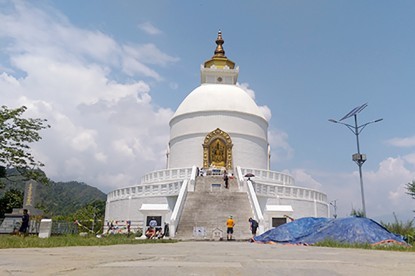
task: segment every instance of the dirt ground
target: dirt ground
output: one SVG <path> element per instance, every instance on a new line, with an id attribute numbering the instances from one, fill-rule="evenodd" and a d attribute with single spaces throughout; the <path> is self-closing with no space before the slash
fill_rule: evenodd
<path id="1" fill-rule="evenodd" d="M 0 249 L 0 275 L 151 275 L 278 275 L 415 275 L 415 253 L 371 250 L 330 248 L 303 246 L 290 246 L 257 244 L 245 242 L 196 242 L 193 241 L 165 244 L 118 245 L 114 246 L 92 247 L 31 248 L 23 249 Z"/>

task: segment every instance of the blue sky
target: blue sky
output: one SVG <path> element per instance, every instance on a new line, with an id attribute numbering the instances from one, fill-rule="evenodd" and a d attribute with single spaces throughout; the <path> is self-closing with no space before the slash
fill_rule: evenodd
<path id="1" fill-rule="evenodd" d="M 43 132 L 43 141 L 33 146 L 34 154 L 46 164 L 45 170 L 54 181 L 82 181 L 108 192 L 116 188 L 136 184 L 141 176 L 148 171 L 164 168 L 166 147 L 169 137 L 168 121 L 180 103 L 200 82 L 200 64 L 212 56 L 218 30 L 222 30 L 226 55 L 240 67 L 239 82 L 253 94 L 258 105 L 267 107 L 271 112 L 269 138 L 272 149 L 272 169 L 289 173 L 295 177 L 297 185 L 315 188 L 327 193 L 330 200 L 337 200 L 339 216 L 348 215 L 352 208 L 361 209 L 359 176 L 356 164 L 352 162 L 351 155 L 356 152 L 356 138 L 346 127 L 328 122 L 329 118 L 339 119 L 353 108 L 364 103 L 369 105 L 358 116 L 359 124 L 380 118 L 385 120 L 368 126 L 360 135 L 361 150 L 369 158 L 363 166 L 367 212 L 370 217 L 388 220 L 395 211 L 399 218 L 408 219 L 414 216 L 415 200 L 405 193 L 405 184 L 415 179 L 415 142 L 414 113 L 415 62 L 414 1 L 137 1 L 129 0 L 109 1 L 99 0 L 13 1 L 0 0 L 0 90 L 1 103 L 10 107 L 29 106 L 28 115 L 47 118 L 53 128 Z"/>

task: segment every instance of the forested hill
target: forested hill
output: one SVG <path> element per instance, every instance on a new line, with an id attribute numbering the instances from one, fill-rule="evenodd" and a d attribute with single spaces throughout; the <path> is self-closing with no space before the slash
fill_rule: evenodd
<path id="1" fill-rule="evenodd" d="M 87 204 L 97 200 L 106 200 L 106 194 L 96 188 L 80 182 L 70 181 L 72 182 L 52 182 L 48 185 L 39 184 L 37 190 L 36 204 L 41 206 L 41 209 L 46 209 L 50 215 L 65 215 L 73 213 Z"/>
<path id="2" fill-rule="evenodd" d="M 67 215 L 73 213 L 85 205 L 97 200 L 106 201 L 106 194 L 94 187 L 87 185 L 87 184 L 74 181 L 68 182 L 55 182 L 51 181 L 48 185 L 38 184 L 36 193 L 35 194 L 35 205 L 36 207 L 45 211 L 50 215 Z M 7 182 L 6 186 L 2 189 L 0 189 L 0 197 L 4 196 L 4 192 L 12 188 L 17 189 L 24 192 L 25 182 L 16 181 L 12 182 Z"/>

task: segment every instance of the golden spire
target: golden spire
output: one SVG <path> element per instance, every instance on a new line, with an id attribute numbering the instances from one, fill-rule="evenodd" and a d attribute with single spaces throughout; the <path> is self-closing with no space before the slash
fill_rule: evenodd
<path id="1" fill-rule="evenodd" d="M 224 44 L 224 40 L 223 40 L 221 31 L 219 31 L 218 34 L 218 36 L 216 40 L 217 47 L 216 47 L 213 58 L 216 57 L 225 57 L 226 59 L 225 52 L 222 45 Z"/>
<path id="2" fill-rule="evenodd" d="M 217 45 L 214 54 L 214 56 L 209 60 L 204 63 L 204 68 L 210 68 L 213 66 L 216 68 L 220 69 L 224 69 L 226 67 L 229 69 L 234 69 L 235 65 L 236 64 L 225 56 L 225 52 L 223 48 L 224 41 L 222 37 L 222 32 L 220 31 L 219 30 L 216 42 Z"/>

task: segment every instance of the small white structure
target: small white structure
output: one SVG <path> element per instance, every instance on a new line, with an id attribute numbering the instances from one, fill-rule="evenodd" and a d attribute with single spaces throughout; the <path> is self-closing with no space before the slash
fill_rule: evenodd
<path id="1" fill-rule="evenodd" d="M 48 238 L 51 236 L 52 228 L 52 219 L 41 219 L 39 230 L 38 238 Z"/>
<path id="2" fill-rule="evenodd" d="M 329 205 L 325 194 L 317 190 L 295 186 L 295 179 L 290 175 L 270 170 L 270 146 L 268 142 L 268 122 L 261 110 L 247 92 L 237 85 L 239 69 L 234 62 L 227 58 L 223 49 L 223 40 L 220 31 L 216 41 L 217 46 L 213 57 L 201 65 L 201 84 L 186 97 L 177 109 L 170 122 L 170 138 L 167 150 L 167 169 L 151 172 L 143 176 L 139 184 L 114 190 L 108 194 L 105 217 L 106 221 L 131 219 L 132 227 L 146 227 L 147 216 L 162 216 L 161 221 L 170 225 L 170 235 L 174 236 L 180 220 L 187 193 L 195 191 L 195 181 L 200 167 L 206 175 L 225 171 L 233 173 L 238 182 L 239 192 L 246 192 L 252 209 L 253 216 L 260 222 L 259 231 L 263 232 L 287 220 L 287 217 L 298 218 L 307 216 L 322 217 L 329 217 Z M 249 173 L 255 175 L 254 180 L 244 177 Z M 212 191 L 221 187 L 212 186 Z"/>

